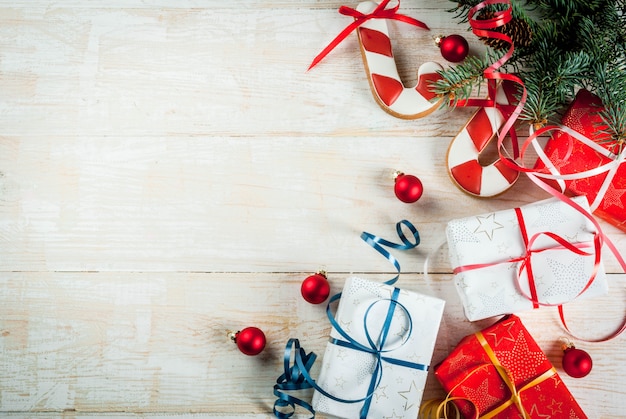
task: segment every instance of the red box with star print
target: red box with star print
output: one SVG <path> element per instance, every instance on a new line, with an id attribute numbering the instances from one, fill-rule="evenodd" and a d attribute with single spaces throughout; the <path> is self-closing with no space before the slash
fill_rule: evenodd
<path id="1" fill-rule="evenodd" d="M 590 170 L 610 162 L 613 156 L 607 156 L 599 153 L 588 146 L 574 139 L 568 134 L 564 132 L 557 132 L 552 138 L 547 141 L 544 151 L 561 175 L 578 173 Z M 602 119 L 598 113 L 602 108 L 600 99 L 588 91 L 583 89 L 579 92 L 562 119 L 562 124 L 586 136 L 608 150 L 611 143 L 603 142 Z M 621 229 L 626 232 L 626 164 L 622 164 L 613 178 L 609 187 L 594 214 Z M 570 196 L 581 196 L 586 195 L 590 203 L 593 203 L 601 187 L 607 176 L 607 172 L 582 179 L 569 180 L 565 181 L 566 188 L 565 193 Z M 539 159 L 534 169 L 543 169 L 546 165 Z M 559 189 L 553 181 L 547 181 L 552 186 Z"/>
<path id="2" fill-rule="evenodd" d="M 477 410 L 481 418 L 507 419 L 520 417 L 536 419 L 543 418 L 562 418 L 579 419 L 587 417 L 559 376 L 554 368 L 517 316 L 507 315 L 491 326 L 463 339 L 446 359 L 435 367 L 434 374 L 451 397 L 461 398 L 453 401 L 461 412 L 464 418 L 474 418 Z"/>

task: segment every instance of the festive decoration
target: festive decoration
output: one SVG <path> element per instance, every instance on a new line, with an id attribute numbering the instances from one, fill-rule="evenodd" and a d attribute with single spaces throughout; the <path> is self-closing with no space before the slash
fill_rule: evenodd
<path id="1" fill-rule="evenodd" d="M 397 418 L 416 418 L 444 307 L 444 301 L 436 298 L 353 277 L 346 280 L 335 319 L 331 319 L 332 324 L 331 339 L 326 349 L 312 404 L 317 412 L 348 419 L 361 418 L 380 418 L 388 415 L 393 411 Z"/>
<path id="2" fill-rule="evenodd" d="M 590 355 L 585 351 L 575 348 L 572 342 L 566 339 L 563 339 L 562 349 L 564 352 L 562 362 L 563 370 L 569 375 L 575 378 L 580 378 L 584 377 L 590 373 L 593 365 Z"/>
<path id="3" fill-rule="evenodd" d="M 626 99 L 626 72 L 623 67 L 626 60 L 626 17 L 623 0 L 612 0 L 588 2 L 576 1 L 515 0 L 483 3 L 479 0 L 451 0 L 458 6 L 454 9 L 457 18 L 464 22 L 469 22 L 472 27 L 481 26 L 484 19 L 503 20 L 503 4 L 510 3 L 511 20 L 501 22 L 498 28 L 491 29 L 499 35 L 490 37 L 496 44 L 487 43 L 488 48 L 484 58 L 468 60 L 443 72 L 442 79 L 434 83 L 433 88 L 437 93 L 446 97 L 451 105 L 471 97 L 473 91 L 484 82 L 488 69 L 502 57 L 503 50 L 508 50 L 512 45 L 503 38 L 511 38 L 516 52 L 498 65 L 498 72 L 508 76 L 515 73 L 525 85 L 528 96 L 520 118 L 536 128 L 543 126 L 557 117 L 569 103 L 575 91 L 584 87 L 600 97 L 606 108 L 601 114 L 608 134 L 614 141 L 626 140 L 626 113 L 622 110 Z M 471 15 L 480 3 L 479 13 Z"/>
<path id="4" fill-rule="evenodd" d="M 586 298 L 607 293 L 608 287 L 603 265 L 600 260 L 600 249 L 594 225 L 582 214 L 567 204 L 553 198 L 510 210 L 506 210 L 450 221 L 446 229 L 449 257 L 455 273 L 455 285 L 464 307 L 466 317 L 472 321 L 498 315 L 528 310 L 544 305 L 561 305 L 580 296 Z M 573 200 L 583 208 L 588 207 L 585 197 L 577 197 Z"/>
<path id="5" fill-rule="evenodd" d="M 564 190 L 569 196 L 586 195 L 591 204 L 591 210 L 600 217 L 626 232 L 626 165 L 622 163 L 626 157 L 624 142 L 615 142 L 606 130 L 606 124 L 601 115 L 603 108 L 599 98 L 582 88 L 561 121 L 563 125 L 587 137 L 589 141 L 583 143 L 564 131 L 558 132 L 548 140 L 544 149 L 547 160 L 538 159 L 534 169 L 558 175 L 573 175 L 590 171 L 590 175 L 581 175 L 576 178 L 556 181 L 547 180 L 546 183 L 559 190 Z M 614 168 L 601 173 L 594 173 L 598 167 L 614 163 Z"/>
<path id="6" fill-rule="evenodd" d="M 442 57 L 448 61 L 455 63 L 458 63 L 464 60 L 467 56 L 469 52 L 469 45 L 466 39 L 460 35 L 454 34 L 455 35 L 444 36 L 440 36 L 435 39 L 436 44 L 440 49 Z"/>
<path id="7" fill-rule="evenodd" d="M 412 175 L 408 175 L 401 172 L 396 172 L 394 179 L 394 193 L 399 200 L 405 203 L 413 203 L 420 199 L 423 193 L 423 185 L 419 178 Z"/>
<path id="8" fill-rule="evenodd" d="M 519 176 L 519 171 L 505 165 L 500 158 L 486 165 L 482 164 L 479 158 L 481 154 L 494 139 L 506 120 L 510 117 L 513 106 L 511 104 L 516 102 L 515 95 L 517 91 L 515 83 L 505 81 L 498 86 L 495 107 L 481 107 L 455 137 L 450 144 L 447 155 L 447 164 L 450 176 L 456 185 L 465 192 L 478 197 L 493 197 L 506 191 L 515 183 Z M 514 128 L 510 133 L 512 138 L 516 140 Z"/>
<path id="9" fill-rule="evenodd" d="M 493 325 L 462 339 L 456 347 L 445 360 L 434 368 L 435 375 L 449 395 L 438 407 L 442 409 L 449 403 L 454 403 L 465 417 L 470 418 L 479 417 L 483 418 L 506 419 L 517 417 L 536 419 L 549 417 L 579 419 L 587 417 L 573 397 L 547 358 L 517 316 L 507 315 Z M 440 416 L 425 416 L 431 419 Z"/>
<path id="10" fill-rule="evenodd" d="M 383 110 L 396 117 L 406 119 L 414 119 L 426 116 L 436 110 L 440 105 L 442 99 L 436 96 L 430 89 L 430 83 L 440 78 L 438 71 L 444 70 L 438 63 L 428 62 L 421 65 L 418 70 L 418 81 L 415 87 L 405 87 L 398 73 L 393 53 L 387 25 L 387 19 L 398 20 L 428 30 L 424 23 L 405 15 L 398 14 L 399 2 L 394 2 L 393 6 L 387 8 L 391 0 L 384 0 L 378 4 L 371 1 L 366 1 L 359 4 L 356 10 L 343 6 L 338 10 L 342 14 L 353 17 L 355 21 L 340 33 L 314 60 L 309 69 L 314 66 L 320 61 L 352 31 L 357 29 L 358 38 L 367 76 L 374 98 Z"/>
<path id="11" fill-rule="evenodd" d="M 262 352 L 266 344 L 266 338 L 264 332 L 260 329 L 256 327 L 247 327 L 242 330 L 237 332 L 228 332 L 228 335 L 231 340 L 235 342 L 238 348 L 243 354 L 252 356 L 257 355 Z"/>
<path id="12" fill-rule="evenodd" d="M 327 299 L 330 293 L 330 287 L 325 271 L 321 271 L 309 276 L 302 282 L 301 289 L 301 294 L 306 301 L 312 304 L 321 304 Z"/>

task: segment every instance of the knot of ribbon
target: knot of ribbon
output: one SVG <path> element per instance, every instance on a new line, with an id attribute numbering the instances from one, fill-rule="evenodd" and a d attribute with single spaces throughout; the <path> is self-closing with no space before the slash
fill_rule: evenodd
<path id="1" fill-rule="evenodd" d="M 552 304 L 539 301 L 535 283 L 532 265 L 532 255 L 550 250 L 563 250 L 572 252 L 580 256 L 594 256 L 594 268 L 587 282 L 581 291 L 574 298 L 578 297 L 588 289 L 596 278 L 600 266 L 601 256 L 601 242 L 597 233 L 594 233 L 594 253 L 587 252 L 581 249 L 589 246 L 589 243 L 579 243 L 575 244 L 571 243 L 564 238 L 552 232 L 546 231 L 535 233 L 529 238 L 525 222 L 521 208 L 515 208 L 514 210 L 518 221 L 520 233 L 524 246 L 524 250 L 521 256 L 498 261 L 476 264 L 463 265 L 454 268 L 453 272 L 456 274 L 462 272 L 494 266 L 506 263 L 519 263 L 516 278 L 519 292 L 525 297 L 533 303 L 533 308 L 537 308 L 542 305 L 545 306 L 560 305 L 562 304 Z M 559 245 L 551 247 L 534 248 L 534 244 L 541 236 L 545 236 L 551 239 Z M 524 272 L 526 273 L 530 295 L 525 292 L 520 285 Z"/>
<path id="2" fill-rule="evenodd" d="M 423 371 L 428 371 L 429 366 L 384 355 L 407 343 L 412 333 L 412 319 L 406 307 L 398 301 L 400 290 L 394 287 L 390 299 L 379 299 L 368 306 L 363 317 L 363 329 L 367 343 L 359 342 L 347 333 L 339 324 L 331 310 L 331 305 L 341 298 L 341 293 L 334 294 L 329 301 L 326 310 L 331 325 L 343 339 L 335 338 L 330 339 L 331 344 L 361 352 L 371 354 L 375 360 L 373 371 L 366 395 L 357 399 L 346 399 L 335 396 L 319 386 L 309 373 L 316 359 L 315 352 L 308 353 L 301 347 L 298 339 L 288 339 L 284 355 L 284 372 L 278 378 L 274 388 L 274 394 L 277 398 L 274 404 L 274 415 L 280 419 L 287 419 L 294 415 L 297 405 L 312 413 L 311 419 L 316 416 L 312 405 L 285 392 L 295 390 L 314 389 L 324 396 L 342 403 L 363 403 L 359 419 L 366 419 L 372 398 L 382 379 L 383 369 L 383 362 Z M 408 220 L 402 220 L 396 224 L 396 231 L 402 243 L 394 243 L 367 232 L 361 233 L 361 238 L 394 265 L 398 274 L 393 278 L 385 282 L 389 286 L 397 281 L 401 270 L 398 260 L 383 247 L 406 250 L 416 247 L 420 242 L 419 232 Z M 389 348 L 388 339 L 396 309 L 403 310 L 407 323 L 399 345 Z M 368 324 L 368 319 L 374 306 L 385 301 L 389 302 L 385 319 L 378 333 L 373 333 Z M 403 225 L 410 231 L 414 241 L 411 241 L 403 231 Z"/>
<path id="3" fill-rule="evenodd" d="M 446 397 L 442 401 L 434 399 L 424 402 L 420 408 L 420 413 L 419 417 L 423 419 L 440 419 L 442 414 L 445 419 L 451 418 L 450 405 L 454 411 L 454 419 L 460 419 L 463 417 L 457 405 L 450 402 L 459 401 L 469 402 L 474 408 L 474 419 L 490 419 L 495 417 L 511 406 L 515 406 L 523 419 L 532 419 L 530 415 L 526 410 L 522 402 L 522 393 L 557 374 L 553 366 L 535 377 L 524 385 L 518 388 L 515 383 L 509 370 L 500 363 L 491 347 L 481 332 L 476 332 L 475 336 L 488 356 L 491 363 L 485 363 L 477 366 L 469 371 L 462 380 L 455 385 L 448 393 Z M 509 399 L 496 406 L 490 410 L 481 415 L 478 409 L 472 400 L 465 397 L 456 396 L 452 396 L 456 389 L 458 388 L 474 375 L 482 371 L 494 367 L 510 394 Z"/>
<path id="4" fill-rule="evenodd" d="M 355 9 L 345 6 L 339 7 L 339 13 L 343 15 L 353 17 L 355 20 L 341 31 L 314 59 L 308 69 L 312 68 L 316 65 L 349 35 L 353 31 L 366 22 L 371 19 L 392 19 L 407 23 L 428 30 L 428 26 L 422 22 L 409 16 L 397 13 L 400 4 L 399 0 L 391 8 L 386 8 L 392 0 L 382 0 L 372 12 L 368 13 L 363 13 Z"/>
<path id="5" fill-rule="evenodd" d="M 531 419 L 531 417 L 525 409 L 523 405 L 521 396 L 522 392 L 537 385 L 556 374 L 556 370 L 552 367 L 540 374 L 518 389 L 507 368 L 502 365 L 497 358 L 493 350 L 481 332 L 476 332 L 475 335 L 481 345 L 491 361 L 491 365 L 495 367 L 505 385 L 509 390 L 511 395 L 509 399 L 500 405 L 481 416 L 480 419 L 489 419 L 494 417 L 512 405 L 514 405 L 522 416 L 526 419 Z"/>
<path id="6" fill-rule="evenodd" d="M 375 361 L 367 391 L 364 397 L 353 399 L 345 399 L 332 394 L 318 385 L 310 374 L 310 370 L 316 358 L 314 353 L 307 353 L 300 345 L 298 339 L 290 339 L 287 344 L 284 357 L 284 373 L 278 378 L 274 388 L 274 394 L 277 398 L 274 405 L 274 415 L 280 419 L 287 419 L 295 413 L 296 405 L 304 408 L 315 416 L 315 412 L 311 404 L 284 392 L 292 390 L 314 389 L 324 396 L 342 403 L 363 403 L 360 414 L 360 419 L 365 419 L 369 411 L 372 398 L 382 379 L 383 371 L 383 362 L 427 372 L 430 366 L 386 356 L 385 353 L 393 351 L 407 342 L 412 334 L 412 319 L 407 309 L 398 300 L 400 289 L 394 288 L 390 299 L 377 300 L 368 306 L 363 319 L 363 328 L 367 343 L 359 342 L 342 329 L 333 317 L 331 324 L 344 339 L 331 338 L 329 343 L 345 348 L 370 354 L 374 357 Z M 389 347 L 387 341 L 396 309 L 400 309 L 404 312 L 407 323 L 405 332 L 402 337 L 401 342 L 393 347 Z M 368 326 L 368 319 L 372 309 L 375 305 L 384 301 L 389 301 L 389 306 L 382 326 L 376 338 Z M 284 410 L 290 408 L 289 412 Z"/>
<path id="7" fill-rule="evenodd" d="M 430 366 L 386 356 L 385 353 L 393 351 L 407 342 L 412 334 L 412 319 L 407 309 L 398 300 L 400 290 L 394 287 L 390 300 L 381 299 L 368 306 L 363 321 L 363 329 L 365 333 L 367 344 L 359 342 L 342 329 L 336 320 L 332 317 L 331 322 L 335 330 L 346 340 L 330 338 L 330 343 L 342 347 L 371 354 L 376 359 L 366 395 L 362 398 L 349 400 L 338 398 L 323 390 L 317 389 L 321 394 L 334 400 L 346 403 L 354 403 L 363 402 L 360 414 L 360 419 L 366 419 L 371 404 L 372 398 L 382 379 L 383 371 L 383 362 L 427 372 Z M 399 345 L 392 347 L 386 346 L 395 310 L 398 308 L 402 310 L 408 323 Z M 372 309 L 375 305 L 384 301 L 389 301 L 389 305 L 384 322 L 377 338 L 374 337 L 369 329 L 367 320 Z"/>

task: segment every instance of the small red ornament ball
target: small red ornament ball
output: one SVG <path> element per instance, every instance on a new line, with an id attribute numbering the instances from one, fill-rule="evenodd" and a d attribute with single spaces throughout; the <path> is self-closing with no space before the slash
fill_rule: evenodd
<path id="1" fill-rule="evenodd" d="M 469 52 L 469 46 L 467 40 L 460 35 L 455 34 L 438 38 L 438 43 L 442 57 L 450 62 L 457 63 L 463 61 L 467 56 Z"/>
<path id="2" fill-rule="evenodd" d="M 403 173 L 398 173 L 395 179 L 394 192 L 399 200 L 406 203 L 413 203 L 420 199 L 423 193 L 423 186 L 421 181 L 416 177 L 412 175 L 407 175 Z"/>
<path id="3" fill-rule="evenodd" d="M 562 361 L 564 371 L 569 375 L 575 378 L 581 378 L 589 374 L 592 368 L 592 360 L 589 354 L 585 351 L 572 347 L 565 349 Z"/>
<path id="4" fill-rule="evenodd" d="M 262 352 L 266 344 L 266 337 L 262 330 L 256 327 L 248 327 L 236 333 L 234 339 L 239 350 L 243 353 L 250 356 L 257 355 Z"/>
<path id="5" fill-rule="evenodd" d="M 328 298 L 330 291 L 330 285 L 324 273 L 317 273 L 309 276 L 301 283 L 301 294 L 306 301 L 312 304 L 319 304 L 323 302 Z"/>

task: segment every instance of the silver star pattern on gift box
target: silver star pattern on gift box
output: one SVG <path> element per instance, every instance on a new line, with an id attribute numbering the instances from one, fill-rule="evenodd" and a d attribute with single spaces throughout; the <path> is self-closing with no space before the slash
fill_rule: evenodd
<path id="1" fill-rule="evenodd" d="M 528 274 L 528 269 L 521 271 L 519 258 L 526 254 L 526 248 L 521 231 L 520 222 L 515 210 L 505 210 L 451 221 L 446 228 L 450 260 L 453 268 L 481 265 L 478 269 L 462 269 L 455 274 L 455 285 L 464 307 L 466 317 L 472 321 L 499 315 L 533 309 L 531 298 L 531 282 L 536 289 L 537 300 L 543 304 L 555 305 L 565 303 L 577 298 L 588 282 L 594 270 L 594 257 L 582 256 L 561 247 L 553 240 L 541 234 L 532 246 L 533 250 L 550 249 L 533 253 L 531 258 L 532 278 Z M 584 251 L 592 252 L 594 225 L 581 214 L 565 203 L 554 199 L 550 199 L 522 207 L 522 215 L 528 240 L 536 234 L 549 231 L 572 243 L 581 245 Z M 591 297 L 609 292 L 603 266 L 600 264 L 596 278 L 580 297 Z M 576 197 L 575 201 L 584 208 L 589 206 L 585 197 Z"/>

